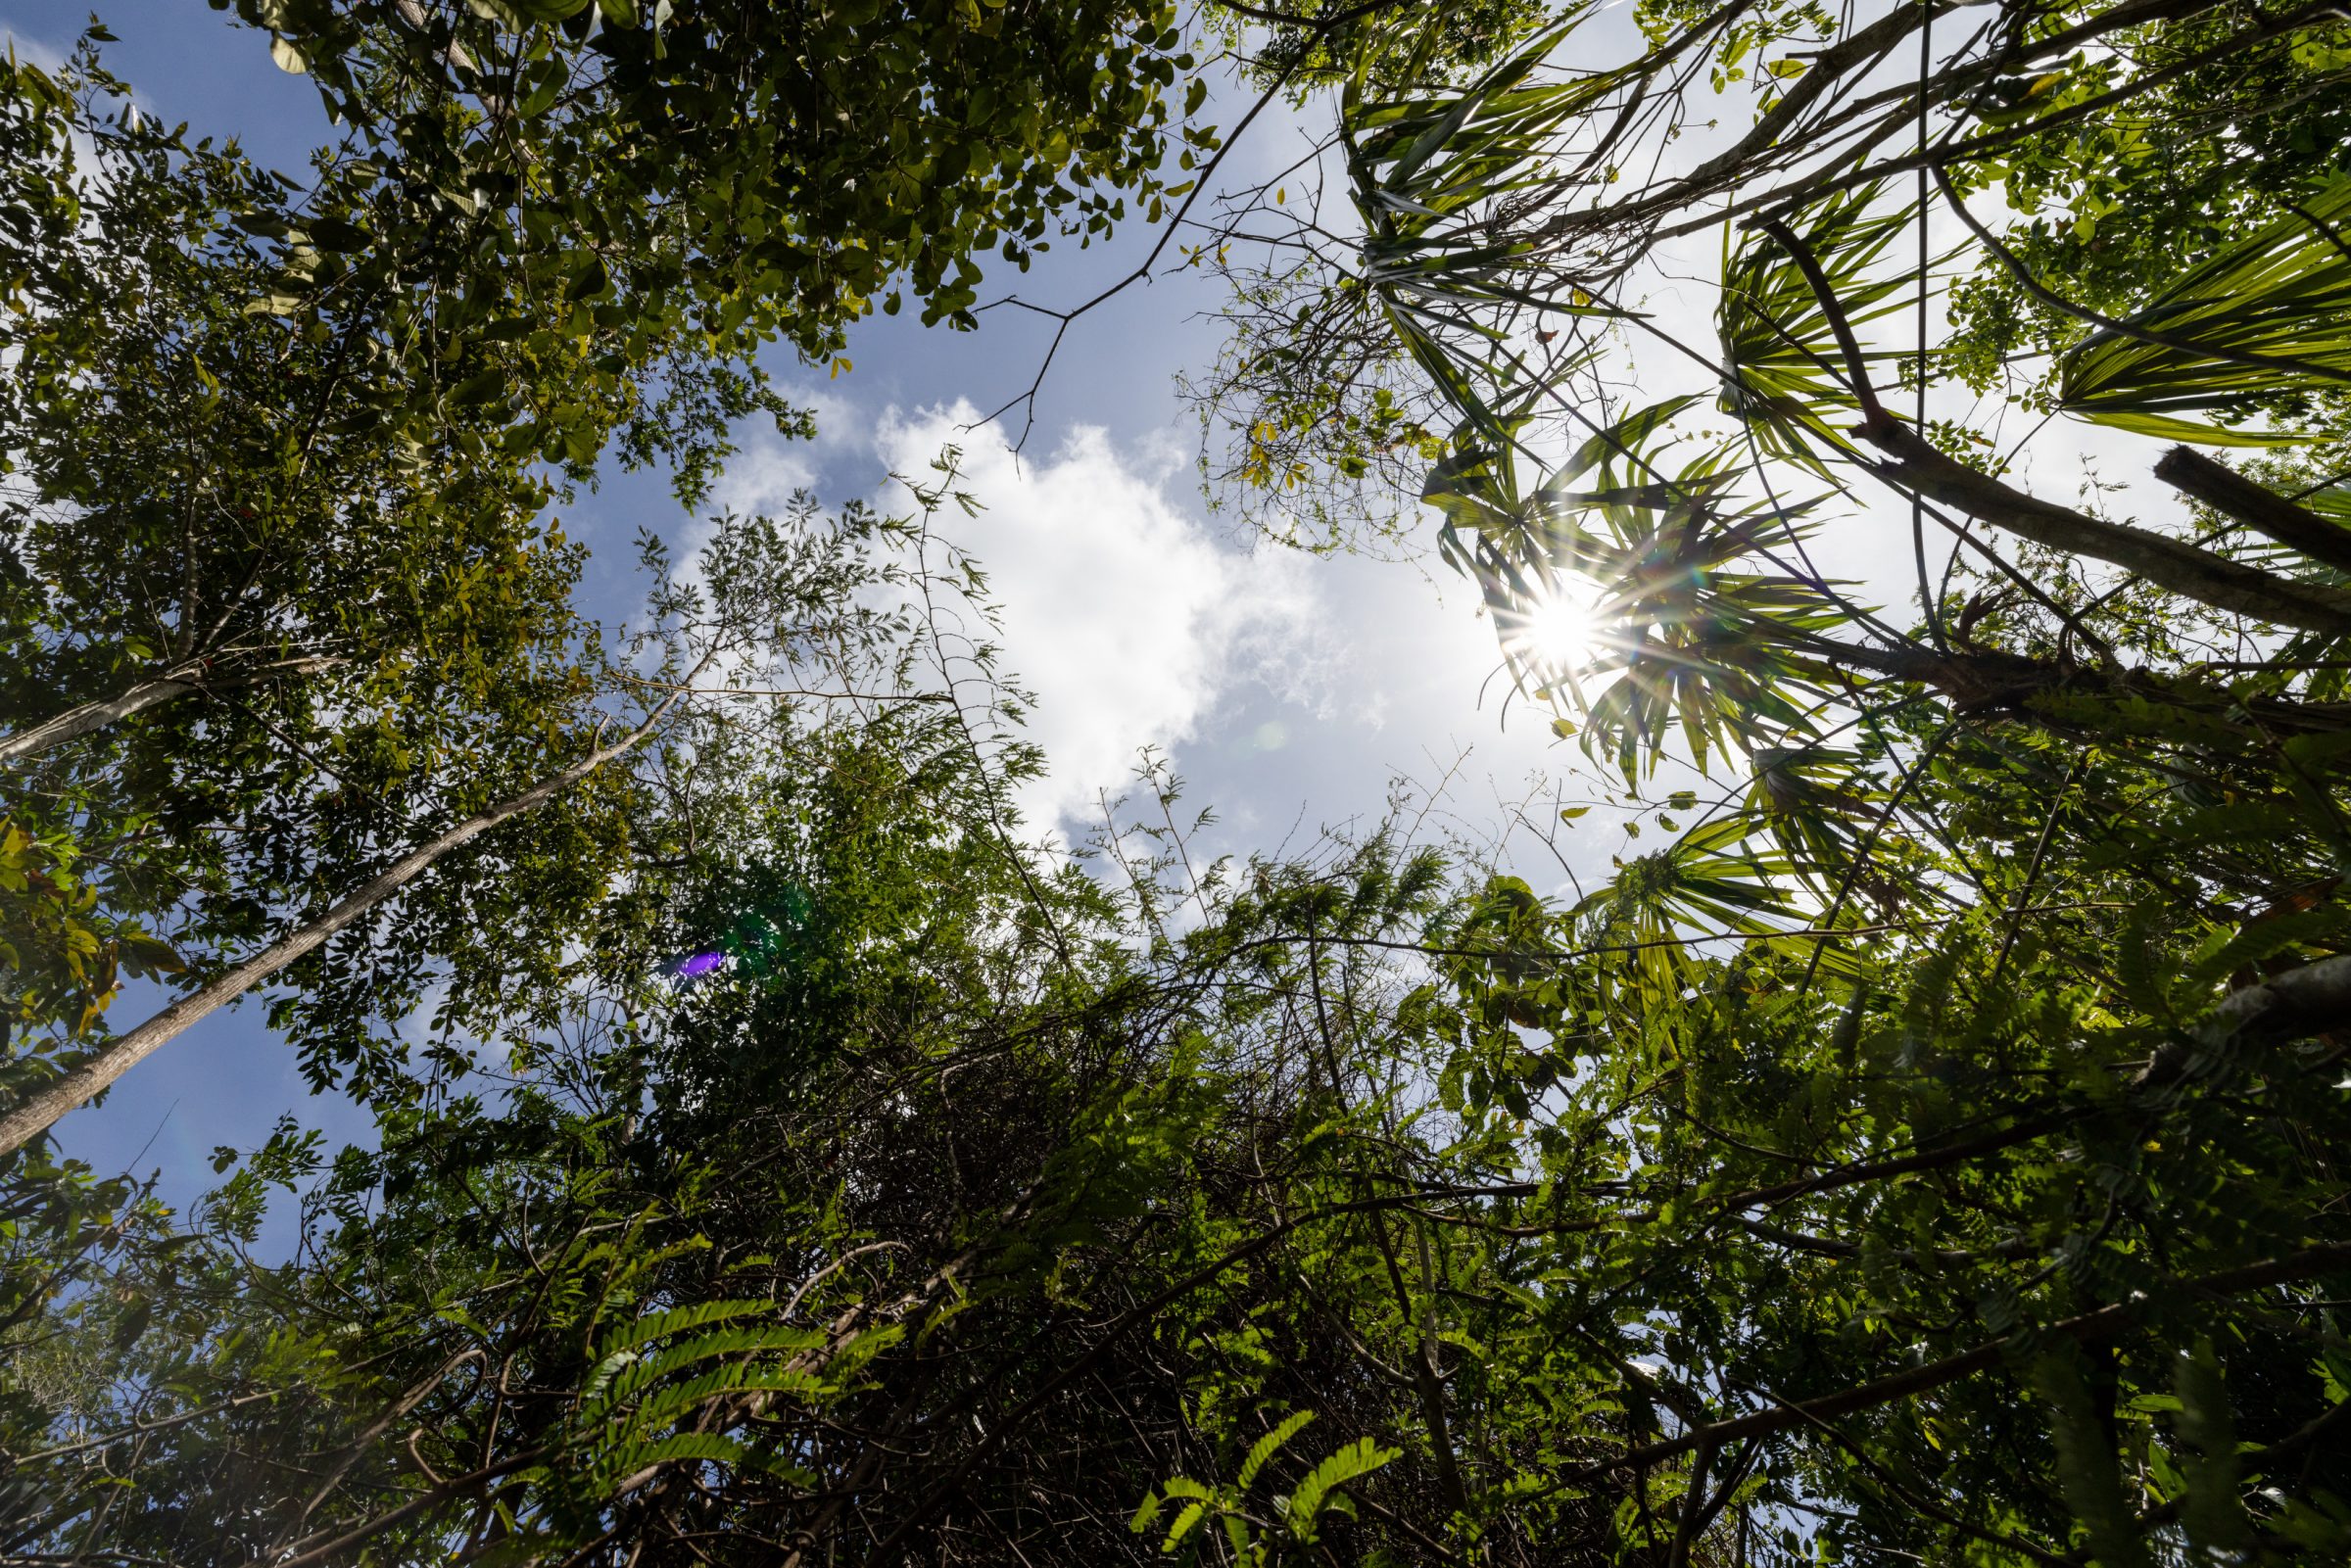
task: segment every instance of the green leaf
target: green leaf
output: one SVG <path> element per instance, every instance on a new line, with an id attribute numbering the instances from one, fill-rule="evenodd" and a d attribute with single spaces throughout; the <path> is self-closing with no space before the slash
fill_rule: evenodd
<path id="1" fill-rule="evenodd" d="M 1235 1476 L 1235 1486 L 1244 1493 L 1252 1486 L 1264 1465 L 1285 1445 L 1316 1418 L 1312 1410 L 1303 1410 L 1294 1413 L 1261 1437 L 1249 1451 Z"/>
<path id="2" fill-rule="evenodd" d="M 587 253 L 574 271 L 565 292 L 568 300 L 576 302 L 592 299 L 604 293 L 610 288 L 610 277 L 603 259 L 595 253 Z"/>
<path id="3" fill-rule="evenodd" d="M 493 365 L 478 372 L 456 385 L 451 392 L 452 403 L 461 407 L 479 407 L 504 399 L 510 385 L 509 375 L 504 367 Z"/>
<path id="4" fill-rule="evenodd" d="M 1285 1513 L 1293 1538 L 1309 1544 L 1317 1539 L 1317 1524 L 1337 1489 L 1364 1478 L 1401 1456 L 1401 1449 L 1379 1448 L 1370 1438 L 1362 1438 L 1327 1456 L 1293 1491 Z"/>
<path id="5" fill-rule="evenodd" d="M 1195 1500 L 1188 1503 L 1176 1515 L 1162 1543 L 1162 1553 L 1174 1551 L 1201 1521 L 1208 1511 L 1207 1502 Z"/>

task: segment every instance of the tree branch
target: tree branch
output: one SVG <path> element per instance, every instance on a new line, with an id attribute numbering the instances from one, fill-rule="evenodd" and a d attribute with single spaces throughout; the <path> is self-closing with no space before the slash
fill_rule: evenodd
<path id="1" fill-rule="evenodd" d="M 2051 1324 L 2024 1329 L 1938 1361 L 1803 1402 L 1781 1402 L 1776 1407 L 1723 1420 L 1565 1472 L 1551 1490 L 1597 1481 L 1615 1471 L 1654 1465 L 1728 1442 L 1768 1435 L 1915 1397 L 1998 1365 L 2011 1353 L 2055 1336 L 2087 1345 L 2113 1338 L 2133 1327 L 2147 1304 L 2144 1294 Z M 2230 1296 L 2351 1268 L 2351 1243 L 2332 1243 L 2193 1280 L 2173 1280 L 2180 1289 L 2210 1295 Z"/>
<path id="2" fill-rule="evenodd" d="M 2154 466 L 2155 475 L 2179 491 L 2323 564 L 2351 573 L 2351 532 L 2277 494 L 2195 450 L 2181 445 L 2170 450 Z"/>
<path id="3" fill-rule="evenodd" d="M 0 737 L 0 763 L 21 761 L 184 695 L 209 689 L 250 686 L 284 678 L 320 672 L 347 662 L 337 656 L 313 655 L 273 662 L 223 676 L 215 676 L 198 664 L 177 668 L 167 674 L 138 682 L 115 696 L 82 703 L 27 729 Z"/>
<path id="4" fill-rule="evenodd" d="M 2277 576 L 2167 535 L 2100 519 L 2022 492 L 1956 461 L 1890 413 L 1877 396 L 1852 326 L 1824 269 L 1806 243 L 1776 217 L 1762 216 L 1752 222 L 1789 256 L 1810 287 L 1845 358 L 1849 385 L 1865 418 L 1856 432 L 1896 461 L 1862 465 L 1893 488 L 1933 498 L 1995 527 L 2049 547 L 2109 562 L 2207 605 L 2281 625 L 2335 636 L 2351 635 L 2351 593 Z"/>

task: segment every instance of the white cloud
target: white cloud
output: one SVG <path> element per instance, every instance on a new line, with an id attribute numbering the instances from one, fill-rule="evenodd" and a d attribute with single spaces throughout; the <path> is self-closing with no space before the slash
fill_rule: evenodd
<path id="1" fill-rule="evenodd" d="M 813 444 L 750 438 L 718 488 L 719 504 L 742 512 L 776 511 L 802 486 L 833 501 L 859 495 L 903 515 L 911 500 L 885 473 L 934 485 L 933 460 L 948 446 L 962 451 L 958 484 L 983 505 L 976 517 L 949 506 L 937 532 L 977 556 L 1000 612 L 999 668 L 1038 697 L 1026 731 L 1045 751 L 1051 771 L 1017 801 L 1030 830 L 1077 834 L 1099 820 L 1098 790 L 1121 791 L 1143 746 L 1165 747 L 1192 785 L 1192 804 L 1214 806 L 1225 824 L 1213 849 L 1264 849 L 1255 832 L 1379 814 L 1391 777 L 1455 775 L 1458 789 L 1559 763 L 1542 716 L 1520 702 L 1501 729 L 1502 691 L 1486 687 L 1498 660 L 1490 626 L 1474 614 L 1476 595 L 1456 579 L 1356 557 L 1319 558 L 1274 548 L 1244 552 L 1201 517 L 1186 451 L 1166 435 L 1124 441 L 1085 427 L 1015 459 L 997 427 L 979 428 L 970 403 L 876 412 L 825 391 Z"/>
<path id="2" fill-rule="evenodd" d="M 958 486 L 978 498 L 984 509 L 972 519 L 950 511 L 941 529 L 979 558 L 1001 613 L 1000 665 L 1038 698 L 1028 731 L 1049 757 L 1050 776 L 1029 786 L 1019 804 L 1033 829 L 1091 819 L 1098 791 L 1121 787 L 1144 746 L 1176 746 L 1201 733 L 1219 700 L 1248 682 L 1261 683 L 1288 700 L 1312 704 L 1327 687 L 1328 650 L 1321 612 L 1301 560 L 1271 552 L 1246 554 L 1220 545 L 1174 496 L 1175 471 L 1162 452 L 1139 458 L 1120 451 L 1103 430 L 1080 426 L 1047 456 L 1015 457 L 992 429 L 976 431 L 970 404 L 907 414 L 893 409 L 872 424 L 876 453 L 890 471 L 930 483 L 930 463 L 949 445 L 962 449 Z"/>
<path id="3" fill-rule="evenodd" d="M 817 455 L 808 443 L 789 443 L 779 438 L 754 442 L 728 459 L 724 474 L 714 488 L 713 499 L 720 512 L 744 515 L 781 514 L 797 492 L 816 488 L 820 472 Z M 693 536 L 696 546 L 715 530 L 705 521 Z"/>

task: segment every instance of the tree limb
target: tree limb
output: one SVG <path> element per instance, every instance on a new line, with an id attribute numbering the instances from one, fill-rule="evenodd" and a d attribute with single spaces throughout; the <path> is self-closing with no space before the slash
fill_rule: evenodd
<path id="1" fill-rule="evenodd" d="M 307 955 L 386 900 L 442 857 L 508 820 L 536 808 L 651 736 L 683 691 L 663 699 L 634 730 L 530 788 L 453 827 L 406 856 L 320 916 L 192 993 L 177 1000 L 9 1109 L 0 1118 L 0 1156 L 12 1153 L 46 1131 L 60 1117 L 86 1103 L 185 1029 Z"/>
<path id="2" fill-rule="evenodd" d="M 2179 491 L 2323 564 L 2351 573 L 2351 531 L 2271 491 L 2213 458 L 2184 446 L 2175 446 L 2155 464 L 2154 475 Z"/>
<path id="3" fill-rule="evenodd" d="M 257 685 L 273 680 L 320 672 L 347 662 L 337 656 L 315 655 L 278 661 L 223 676 L 213 676 L 200 665 L 184 666 L 167 675 L 142 680 L 113 697 L 81 703 L 28 729 L 0 737 L 0 763 L 21 761 L 192 692 L 210 689 Z"/>

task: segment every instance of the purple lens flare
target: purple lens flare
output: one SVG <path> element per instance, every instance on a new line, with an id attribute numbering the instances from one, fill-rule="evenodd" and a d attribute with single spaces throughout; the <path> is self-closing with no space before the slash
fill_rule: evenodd
<path id="1" fill-rule="evenodd" d="M 680 978 L 695 978 L 718 969 L 726 960 L 721 952 L 702 952 L 691 956 L 679 962 L 675 967 L 675 972 Z"/>

